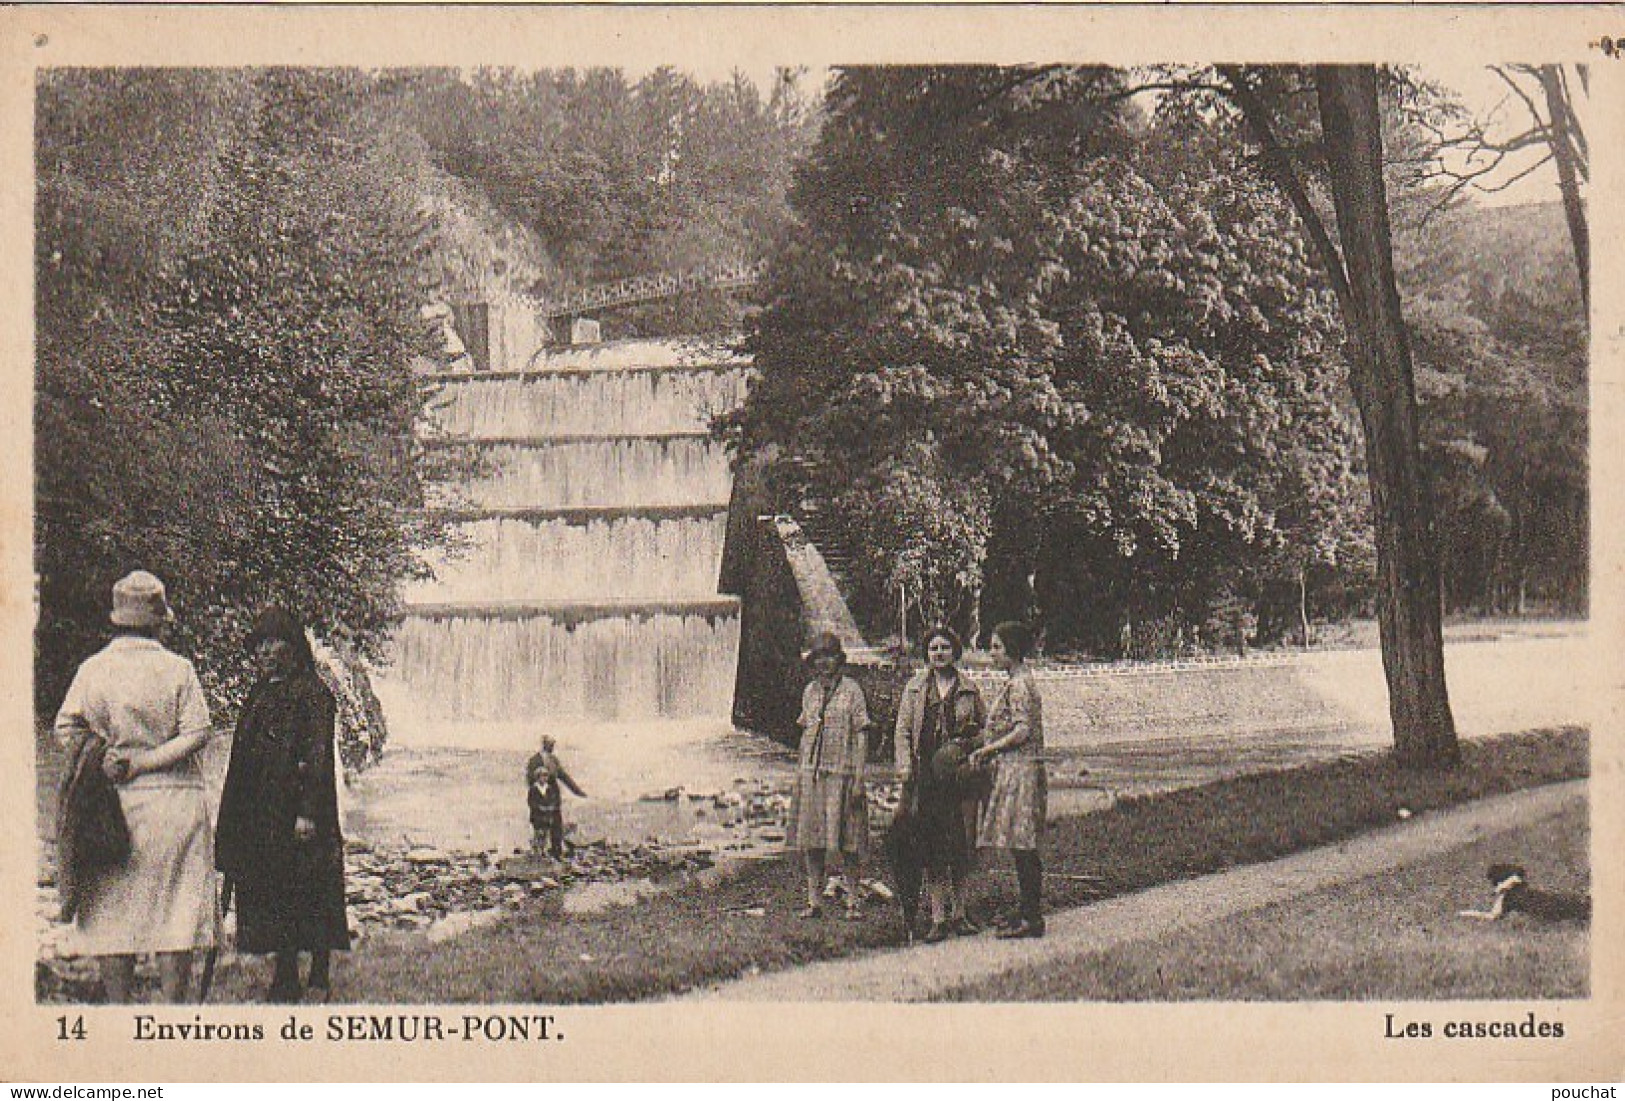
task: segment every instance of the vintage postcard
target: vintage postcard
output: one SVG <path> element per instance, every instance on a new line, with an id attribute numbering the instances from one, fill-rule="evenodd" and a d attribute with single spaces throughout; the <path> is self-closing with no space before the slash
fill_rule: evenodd
<path id="1" fill-rule="evenodd" d="M 17 1081 L 620 1080 L 1621 1080 L 1621 528 L 1624 190 L 1625 9 L 1615 6 L 993 5 L 10 7 L 3 14 L 3 250 L 5 762 L 3 1064 Z"/>

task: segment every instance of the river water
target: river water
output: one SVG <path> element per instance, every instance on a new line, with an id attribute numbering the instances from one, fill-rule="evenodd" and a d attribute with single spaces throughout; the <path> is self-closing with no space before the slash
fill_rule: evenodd
<path id="1" fill-rule="evenodd" d="M 1108 804 L 1114 797 L 1181 787 L 1379 749 L 1390 743 L 1381 660 L 1376 650 L 1351 650 L 1194 670 L 1136 670 L 1110 675 L 1042 676 L 1053 814 L 1071 813 Z M 617 724 L 552 724 L 565 764 L 590 798 L 566 797 L 566 814 L 580 839 L 681 841 L 703 834 L 717 821 L 710 795 L 738 790 L 786 790 L 793 776 L 793 751 L 715 720 Z M 377 843 L 409 841 L 453 849 L 511 849 L 529 843 L 522 771 L 527 754 L 508 747 L 536 743 L 539 727 L 481 725 L 465 729 L 440 728 L 455 748 L 434 744 L 433 728 L 391 748 L 381 764 L 361 776 L 346 795 L 350 834 Z M 1453 709 L 1459 731 L 1468 738 L 1562 723 L 1590 724 L 1599 705 L 1600 658 L 1589 650 L 1583 625 L 1566 625 L 1543 636 L 1452 643 L 1446 650 Z"/>
<path id="2" fill-rule="evenodd" d="M 770 741 L 713 721 L 551 727 L 566 768 L 588 794 L 584 800 L 565 793 L 565 819 L 575 827 L 571 840 L 684 841 L 717 817 L 710 797 L 727 792 L 788 788 L 793 772 L 792 752 Z M 529 754 L 508 749 L 410 745 L 390 749 L 382 763 L 358 777 L 347 792 L 346 823 L 349 835 L 376 843 L 408 842 L 455 850 L 509 850 L 529 845 L 530 834 L 525 801 L 524 765 Z M 522 734 L 497 735 L 500 744 L 512 745 Z"/>

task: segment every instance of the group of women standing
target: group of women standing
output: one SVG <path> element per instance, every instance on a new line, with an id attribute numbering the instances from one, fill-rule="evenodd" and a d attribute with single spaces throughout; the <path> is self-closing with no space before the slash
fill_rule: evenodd
<path id="1" fill-rule="evenodd" d="M 130 1001 L 136 955 L 156 953 L 163 996 L 174 1003 L 189 999 L 194 953 L 216 946 L 222 908 L 236 894 L 238 951 L 275 955 L 270 1000 L 326 999 L 329 985 L 328 953 L 349 946 L 334 763 L 335 707 L 333 696 L 319 675 L 302 625 L 287 611 L 272 608 L 258 618 L 246 643 L 256 676 L 237 725 L 216 825 L 210 821 L 201 753 L 214 735 L 203 691 L 192 663 L 164 648 L 161 636 L 173 617 L 162 582 L 149 572 L 135 571 L 113 586 L 112 641 L 80 666 L 53 724 L 64 745 L 94 737 L 104 743 L 101 773 L 113 785 L 130 839 L 127 858 L 78 878 L 73 946 L 81 954 L 97 957 L 108 1001 Z M 301 950 L 312 956 L 308 975 L 302 984 L 297 965 Z M 217 871 L 225 875 L 217 897 Z"/>
<path id="2" fill-rule="evenodd" d="M 222 910 L 236 894 L 238 950 L 275 956 L 268 998 L 277 1002 L 327 998 L 330 951 L 349 947 L 334 763 L 335 699 L 318 673 L 303 626 L 290 612 L 273 607 L 259 617 L 247 639 L 255 677 L 236 727 L 216 824 L 211 822 L 200 754 L 214 735 L 204 694 L 192 663 L 164 648 L 161 635 L 173 618 L 161 580 L 138 570 L 113 586 L 111 642 L 79 667 L 54 723 L 58 739 L 78 752 L 89 738 L 99 740 L 100 779 L 111 785 L 129 837 L 128 855 L 115 864 L 64 877 L 74 884 L 75 949 L 98 959 L 108 1001 L 130 1001 L 136 955 L 155 953 L 166 1000 L 188 1000 L 194 952 L 216 945 Z M 954 631 L 938 627 L 924 637 L 927 663 L 904 688 L 896 726 L 896 767 L 903 789 L 895 828 L 909 827 L 929 896 L 929 941 L 980 931 L 966 907 L 965 887 L 976 847 L 1011 851 L 1020 885 L 1020 904 L 1001 925 L 1001 937 L 1042 936 L 1040 847 L 1046 798 L 1040 697 L 1025 663 L 1033 642 L 1028 628 L 1012 621 L 994 629 L 989 654 L 1004 674 L 988 704 L 958 666 L 964 648 Z M 869 717 L 863 691 L 844 671 L 845 655 L 838 640 L 826 634 L 808 654 L 815 673 L 803 696 L 800 758 L 786 841 L 805 855 L 807 918 L 821 915 L 826 899 L 844 894 L 846 917 L 862 919 L 858 878 L 869 832 L 864 780 Z M 826 884 L 826 854 L 835 854 L 841 874 Z M 310 954 L 309 974 L 300 980 L 299 953 Z"/>
<path id="3" fill-rule="evenodd" d="M 1001 938 L 1030 938 L 1043 936 L 1040 845 L 1047 803 L 1041 698 L 1026 663 L 1034 641 L 1025 625 L 1011 621 L 996 626 L 988 649 L 993 662 L 1003 673 L 988 704 L 959 667 L 964 647 L 957 634 L 947 627 L 932 628 L 923 639 L 926 662 L 902 690 L 895 731 L 895 762 L 901 793 L 893 834 L 908 833 L 902 856 L 923 874 L 930 919 L 926 942 L 981 931 L 966 905 L 966 887 L 977 847 L 1011 852 L 1020 890 L 1018 906 L 998 923 Z M 819 916 L 826 895 L 844 893 L 848 918 L 861 918 L 856 878 L 869 833 L 863 774 L 869 719 L 864 695 L 855 681 L 843 674 L 845 654 L 833 635 L 822 635 L 807 656 L 815 674 L 802 697 L 800 757 L 786 843 L 804 853 L 807 899 L 802 917 Z M 915 937 L 915 892 L 900 890 L 908 939 Z M 825 886 L 826 852 L 841 859 L 842 875 Z"/>

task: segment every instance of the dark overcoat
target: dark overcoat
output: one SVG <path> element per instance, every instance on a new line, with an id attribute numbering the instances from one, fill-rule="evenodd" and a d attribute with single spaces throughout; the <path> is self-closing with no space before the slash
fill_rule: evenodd
<path id="1" fill-rule="evenodd" d="M 913 815 L 919 854 L 927 871 L 964 874 L 970 866 L 977 797 L 973 787 L 938 773 L 938 753 L 955 743 L 965 753 L 979 744 L 987 712 L 979 690 L 958 669 L 947 700 L 939 697 L 931 668 L 919 670 L 905 686 L 899 705 L 894 747 L 898 770 L 912 777 L 902 796 L 906 812 Z"/>
<path id="2" fill-rule="evenodd" d="M 345 908 L 343 841 L 339 825 L 334 760 L 336 702 L 314 668 L 304 667 L 280 679 L 262 678 L 250 692 L 237 725 L 216 833 L 216 865 L 231 878 L 238 902 L 237 945 L 241 952 L 263 952 L 348 948 L 349 939 Z M 305 842 L 295 838 L 295 822 L 302 816 L 315 824 L 315 837 Z"/>

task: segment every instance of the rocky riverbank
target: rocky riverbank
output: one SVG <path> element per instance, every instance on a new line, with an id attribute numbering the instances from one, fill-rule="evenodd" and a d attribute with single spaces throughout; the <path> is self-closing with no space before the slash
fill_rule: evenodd
<path id="1" fill-rule="evenodd" d="M 387 846 L 352 840 L 346 845 L 346 884 L 352 936 L 359 946 L 384 933 L 442 939 L 540 903 L 545 911 L 580 912 L 633 901 L 734 862 L 781 853 L 790 797 L 786 781 L 738 781 L 728 790 L 699 793 L 675 789 L 645 794 L 640 801 L 679 804 L 696 822 L 684 840 L 651 839 L 633 843 L 570 837 L 562 861 L 526 850 L 461 852 L 423 846 Z M 36 990 L 39 1001 L 93 1001 L 99 987 L 94 960 L 65 956 L 68 928 L 55 921 L 58 903 L 48 852 L 36 894 L 37 967 Z M 872 824 L 880 829 L 897 803 L 896 784 L 875 784 L 869 791 Z M 235 915 L 227 915 L 224 930 L 228 958 Z M 143 961 L 139 975 L 147 976 L 151 961 Z"/>

